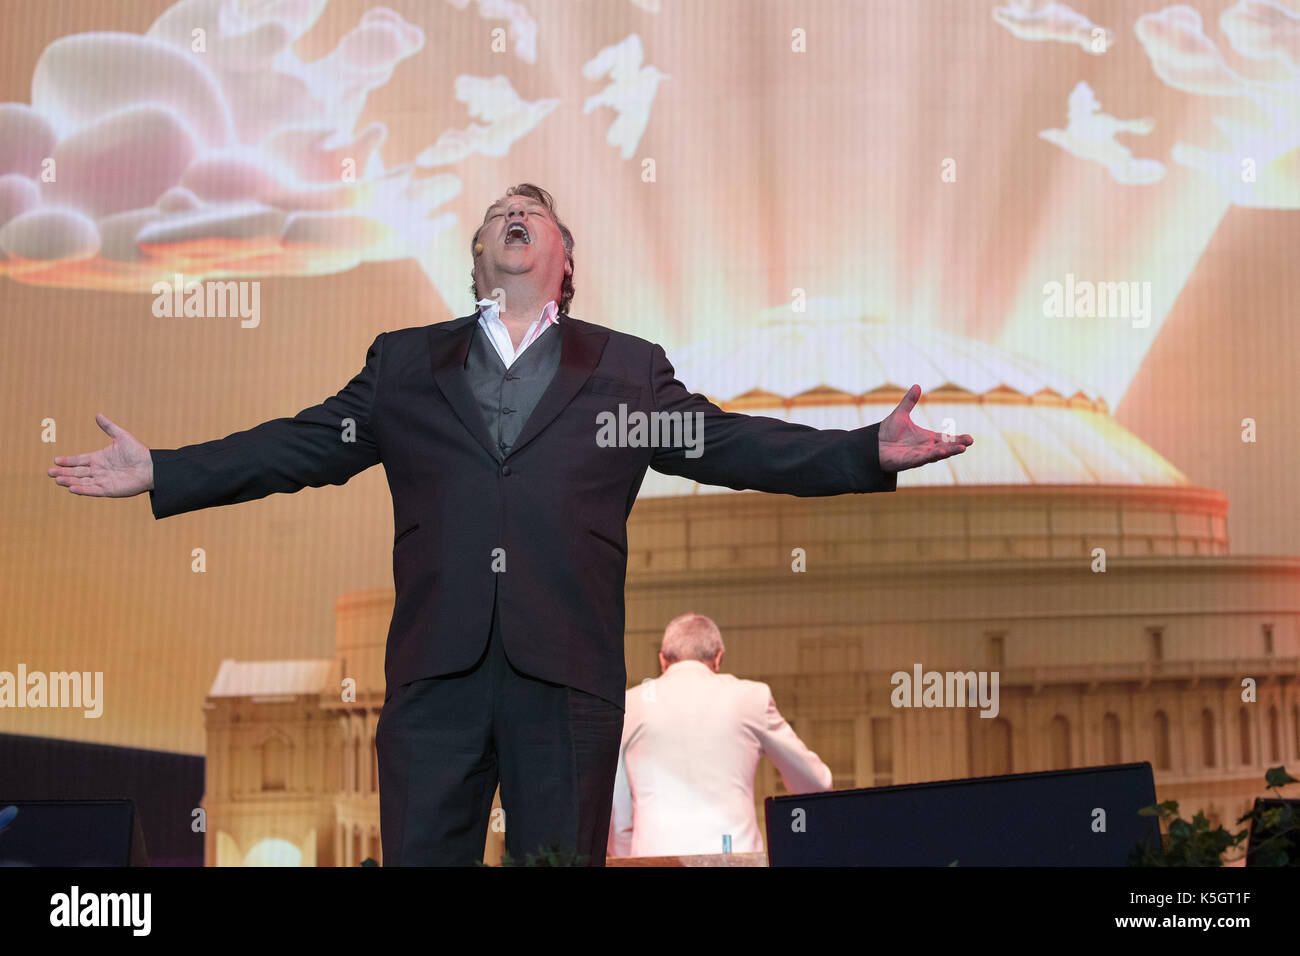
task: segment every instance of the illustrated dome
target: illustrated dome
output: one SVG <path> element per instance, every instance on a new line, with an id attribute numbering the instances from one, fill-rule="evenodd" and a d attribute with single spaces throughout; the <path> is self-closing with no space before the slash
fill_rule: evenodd
<path id="1" fill-rule="evenodd" d="M 931 430 L 973 435 L 976 443 L 968 453 L 898 475 L 898 487 L 1041 485 L 1100 486 L 1188 486 L 1187 476 L 1115 420 L 1100 395 L 1058 370 L 956 334 L 849 314 L 833 306 L 817 308 L 810 302 L 808 313 L 795 315 L 786 307 L 752 325 L 671 353 L 678 380 L 727 410 L 771 417 L 821 428 L 853 429 L 878 422 L 891 412 L 913 382 L 920 385 L 923 397 L 911 414 L 914 422 Z M 649 497 L 735 492 L 682 478 L 649 472 L 639 496 Z"/>

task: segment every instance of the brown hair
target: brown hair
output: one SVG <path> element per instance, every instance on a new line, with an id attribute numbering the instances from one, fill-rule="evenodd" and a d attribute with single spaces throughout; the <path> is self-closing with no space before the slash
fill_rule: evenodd
<path id="1" fill-rule="evenodd" d="M 557 226 L 561 235 L 567 261 L 570 267 L 570 272 L 563 276 L 560 295 L 557 305 L 559 312 L 566 313 L 575 291 L 573 276 L 574 263 L 573 256 L 573 236 L 569 229 L 559 218 L 555 211 L 553 198 L 547 190 L 530 183 L 522 183 L 508 188 L 505 193 L 505 197 L 516 196 L 523 196 L 537 201 L 544 205 Z M 484 221 L 475 232 L 470 242 L 471 256 L 488 215 L 485 210 Z M 471 269 L 471 288 L 476 302 L 483 297 L 479 293 L 473 269 Z"/>

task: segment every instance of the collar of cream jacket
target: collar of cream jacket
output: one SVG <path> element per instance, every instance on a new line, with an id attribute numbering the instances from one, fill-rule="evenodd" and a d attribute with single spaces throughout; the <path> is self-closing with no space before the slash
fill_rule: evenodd
<path id="1" fill-rule="evenodd" d="M 710 674 L 717 673 L 706 663 L 699 660 L 686 659 L 672 663 L 660 676 L 666 676 L 671 672 L 697 669 L 702 670 Z"/>

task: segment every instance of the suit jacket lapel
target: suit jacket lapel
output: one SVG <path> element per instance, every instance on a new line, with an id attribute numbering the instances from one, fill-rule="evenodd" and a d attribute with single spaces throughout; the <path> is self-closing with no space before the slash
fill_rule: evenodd
<path id="1" fill-rule="evenodd" d="M 542 431 L 574 398 L 595 369 L 608 339 L 608 331 L 561 314 L 558 326 L 561 336 L 561 353 L 560 364 L 552 381 L 537 403 L 507 458 L 516 453 Z M 489 433 L 465 372 L 466 361 L 477 325 L 478 313 L 447 324 L 429 327 L 431 369 L 436 383 L 460 420 L 484 449 L 496 460 L 500 460 L 500 452 Z"/>
<path id="2" fill-rule="evenodd" d="M 459 419 L 493 459 L 500 460 L 500 451 L 491 437 L 470 385 L 465 369 L 466 361 L 476 328 L 478 315 L 476 313 L 446 325 L 435 325 L 428 329 L 432 374 L 439 388 Z"/>
<path id="3" fill-rule="evenodd" d="M 558 326 L 562 337 L 560 364 L 552 381 L 537 403 L 506 459 L 511 457 L 532 440 L 571 402 L 596 368 L 608 339 L 607 331 L 561 314 Z M 596 423 L 592 420 L 593 436 Z"/>

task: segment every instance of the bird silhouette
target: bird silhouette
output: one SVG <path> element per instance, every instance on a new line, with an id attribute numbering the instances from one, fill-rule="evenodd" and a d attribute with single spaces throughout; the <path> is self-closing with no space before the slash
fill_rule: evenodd
<path id="1" fill-rule="evenodd" d="M 648 124 L 651 107 L 660 82 L 670 76 L 653 66 L 641 66 L 644 56 L 640 36 L 633 33 L 621 42 L 603 49 L 583 67 L 583 78 L 595 81 L 607 75 L 611 81 L 602 91 L 587 98 L 584 108 L 584 115 L 603 105 L 613 108 L 619 115 L 607 132 L 606 141 L 621 150 L 622 159 L 632 158 Z"/>
<path id="2" fill-rule="evenodd" d="M 1086 82 L 1080 81 L 1069 96 L 1067 129 L 1044 129 L 1039 136 L 1079 158 L 1095 162 L 1105 166 L 1117 182 L 1130 185 L 1148 184 L 1161 180 L 1165 174 L 1165 166 L 1156 159 L 1134 158 L 1130 149 L 1115 139 L 1116 134 L 1125 133 L 1142 135 L 1149 134 L 1155 126 L 1152 119 L 1123 120 L 1102 112 L 1094 91 Z"/>
<path id="3" fill-rule="evenodd" d="M 490 78 L 461 75 L 455 81 L 455 97 L 467 105 L 470 116 L 484 121 L 487 125 L 472 123 L 465 129 L 450 129 L 443 132 L 433 146 L 426 148 L 416 158 L 417 165 L 426 167 L 455 163 L 475 153 L 497 157 L 506 156 L 514 142 L 535 128 L 562 101 L 556 97 L 526 102 L 514 89 L 507 78 L 501 75 Z"/>

